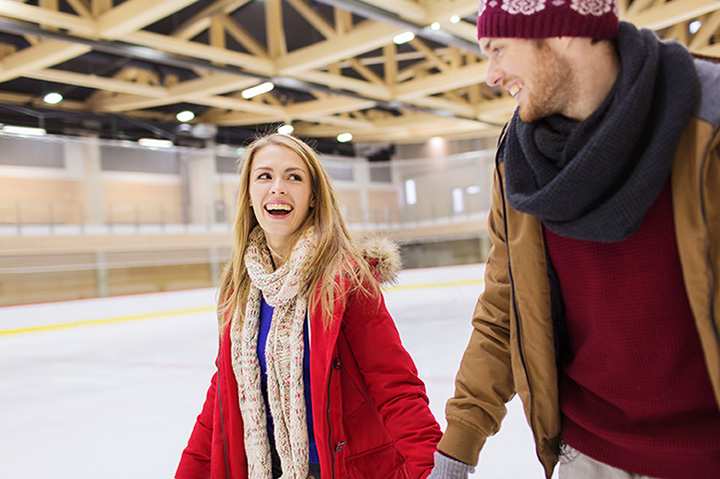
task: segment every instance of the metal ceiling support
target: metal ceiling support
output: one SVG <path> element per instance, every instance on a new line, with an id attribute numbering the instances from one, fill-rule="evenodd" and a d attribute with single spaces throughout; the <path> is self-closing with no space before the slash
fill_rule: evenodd
<path id="1" fill-rule="evenodd" d="M 456 47 L 477 55 L 482 56 L 482 52 L 478 45 L 446 32 L 433 30 L 426 25 L 421 25 L 407 20 L 392 12 L 387 11 L 359 0 L 315 0 L 316 2 L 330 6 L 338 7 L 369 19 L 383 22 L 393 24 L 412 32 L 419 36 L 435 42 Z"/>
<path id="2" fill-rule="evenodd" d="M 217 65 L 207 60 L 173 54 L 147 47 L 143 47 L 119 41 L 97 40 L 84 38 L 64 32 L 46 30 L 37 25 L 25 22 L 0 18 L 0 31 L 17 35 L 30 35 L 84 45 L 89 47 L 96 51 L 123 57 L 127 57 L 190 70 L 200 68 L 212 71 L 235 74 L 255 78 L 259 81 L 271 81 L 281 87 L 308 93 L 320 91 L 325 93 L 358 99 L 372 101 L 377 106 L 392 110 L 401 107 L 408 110 L 464 119 L 477 119 L 431 108 L 425 108 L 401 101 L 383 101 L 367 97 L 354 92 L 289 77 L 270 77 L 249 72 L 237 67 L 229 65 Z"/>

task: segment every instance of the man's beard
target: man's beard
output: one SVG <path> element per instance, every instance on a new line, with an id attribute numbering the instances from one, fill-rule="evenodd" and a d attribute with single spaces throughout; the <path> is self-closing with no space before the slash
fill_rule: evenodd
<path id="1" fill-rule="evenodd" d="M 554 53 L 546 44 L 542 43 L 538 47 L 534 80 L 527 92 L 525 101 L 520 107 L 519 115 L 521 120 L 526 123 L 531 123 L 563 111 L 574 90 L 574 78 L 572 70 L 567 60 Z"/>

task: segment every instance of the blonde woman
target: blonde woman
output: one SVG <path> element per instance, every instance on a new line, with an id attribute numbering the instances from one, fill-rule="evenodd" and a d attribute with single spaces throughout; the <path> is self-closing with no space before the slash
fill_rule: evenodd
<path id="1" fill-rule="evenodd" d="M 176 473 L 176 479 L 305 479 L 309 477 L 328 479 L 404 479 L 428 477 L 433 464 L 433 454 L 441 432 L 429 409 L 425 389 L 386 309 L 378 283 L 392 278 L 399 263 L 396 250 L 379 241 L 361 253 L 351 240 L 326 173 L 312 149 L 296 137 L 275 134 L 257 140 L 247 150 L 241 173 L 235 222 L 233 257 L 221 280 L 219 312 L 221 336 L 217 365 L 206 399 Z"/>

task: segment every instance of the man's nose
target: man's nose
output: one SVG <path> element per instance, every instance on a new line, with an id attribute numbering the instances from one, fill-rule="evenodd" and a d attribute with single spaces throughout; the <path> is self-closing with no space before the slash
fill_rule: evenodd
<path id="1" fill-rule="evenodd" d="M 497 66 L 495 61 L 489 59 L 486 82 L 490 87 L 494 87 L 502 84 L 503 74 L 501 69 Z"/>

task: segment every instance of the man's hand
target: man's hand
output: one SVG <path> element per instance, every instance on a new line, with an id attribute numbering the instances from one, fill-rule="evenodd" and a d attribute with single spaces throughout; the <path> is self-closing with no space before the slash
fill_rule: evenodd
<path id="1" fill-rule="evenodd" d="M 438 451 L 434 452 L 434 467 L 427 479 L 468 479 L 468 474 L 474 472 L 474 467 L 447 456 Z"/>

